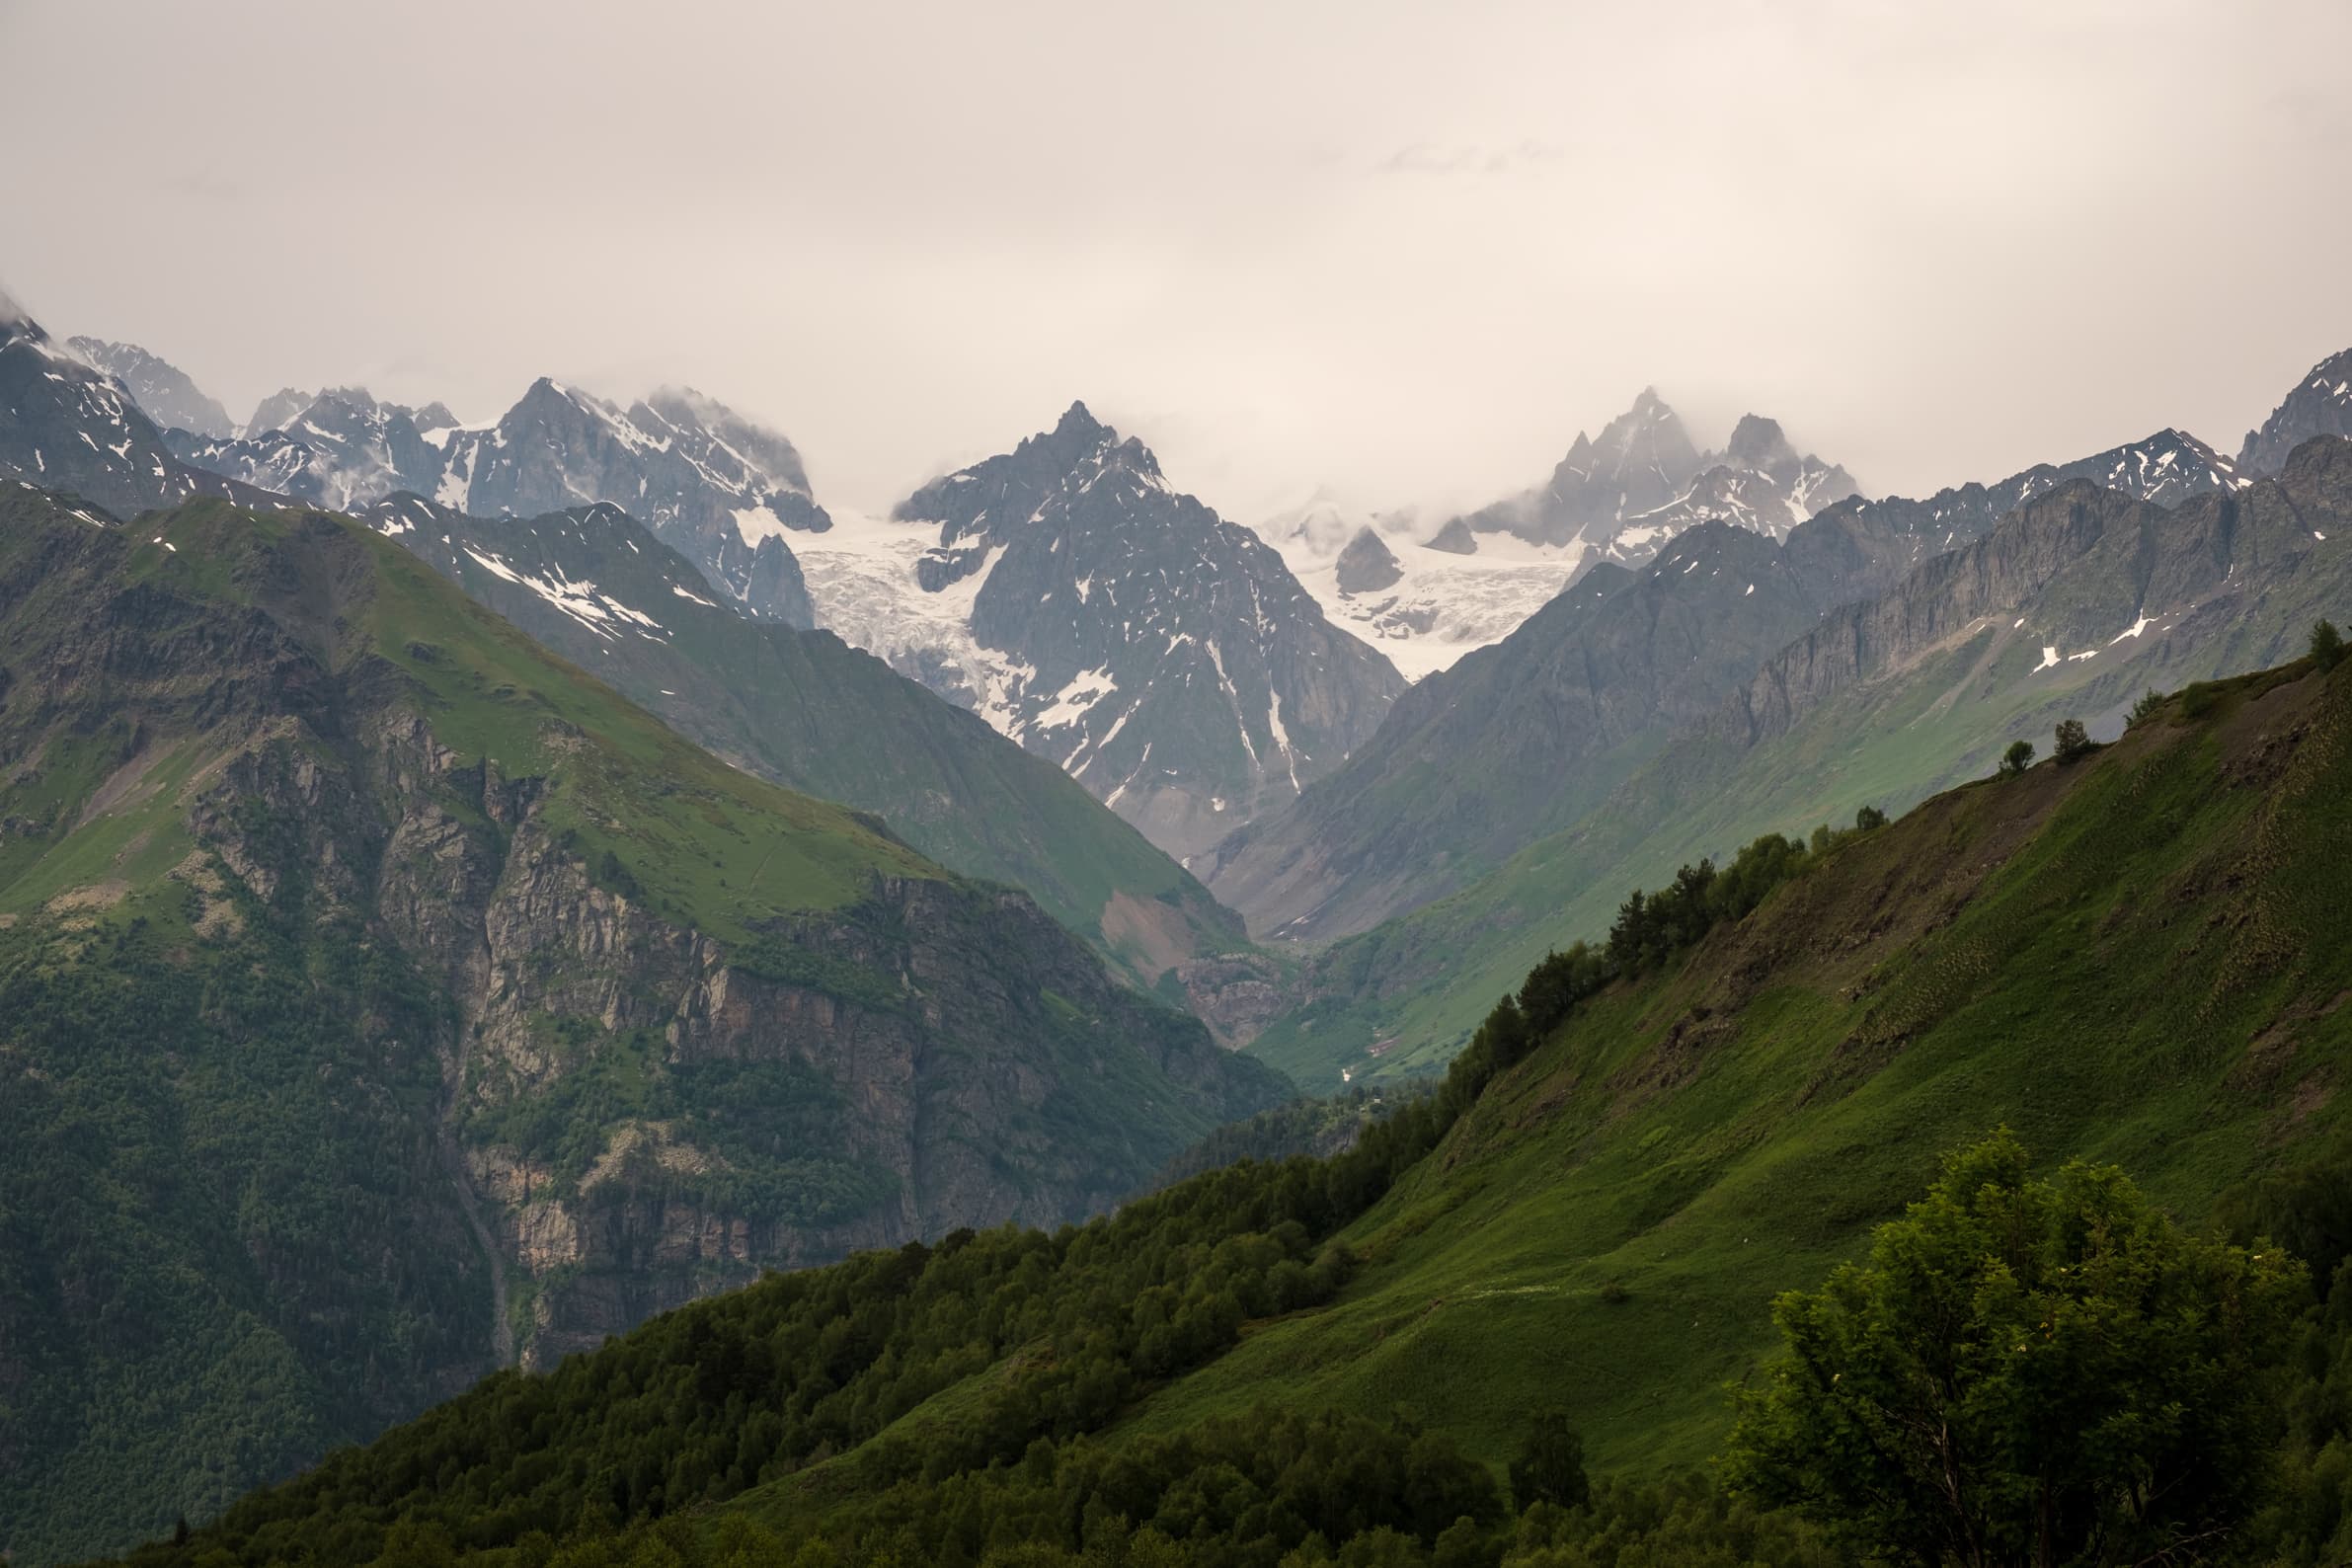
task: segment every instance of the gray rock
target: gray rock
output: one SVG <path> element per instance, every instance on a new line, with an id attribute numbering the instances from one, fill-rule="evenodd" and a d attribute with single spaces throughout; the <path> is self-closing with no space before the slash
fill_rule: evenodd
<path id="1" fill-rule="evenodd" d="M 1403 577 L 1402 569 L 1395 556 L 1369 526 L 1360 529 L 1336 559 L 1336 579 L 1339 589 L 1346 594 L 1373 591 L 1392 586 Z"/>

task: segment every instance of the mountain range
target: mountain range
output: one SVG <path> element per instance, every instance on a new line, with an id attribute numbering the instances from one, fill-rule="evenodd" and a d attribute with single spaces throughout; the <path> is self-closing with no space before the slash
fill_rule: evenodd
<path id="1" fill-rule="evenodd" d="M 822 507 L 791 443 L 697 393 L 613 403 L 544 380 L 491 427 L 343 389 L 274 394 L 243 428 L 156 355 L 97 339 L 60 344 L 9 309 L 0 372 L 0 1546 L 43 1564 L 196 1524 L 154 1562 L 608 1552 L 786 1554 L 823 1538 L 915 1560 L 974 1560 L 1060 1518 L 1064 1548 L 1125 1552 L 1143 1521 L 1198 1543 L 1256 1520 L 1303 1550 L 1309 1498 L 1424 1498 L 1389 1522 L 1438 1556 L 1499 1552 L 1492 1468 L 1562 1398 L 1607 1465 L 1680 1465 L 1714 1450 L 1721 1385 L 1756 1366 L 1771 1294 L 1830 1268 L 1918 1187 L 1946 1130 L 2009 1123 L 2046 1150 L 2126 1156 L 2192 1214 L 2325 1144 L 2338 1062 L 2344 678 L 2311 625 L 2352 605 L 2352 360 L 2314 365 L 2231 459 L 2181 431 L 1921 499 L 1874 498 L 1753 414 L 1710 453 L 1652 391 L 1525 495 L 1440 526 L 1320 501 L 1248 530 L 1176 488 L 1148 448 L 1074 403 L 1052 429 L 919 488 L 884 518 Z M 1751 895 L 1644 947 L 1640 890 L 1723 877 Z M 2096 745 L 1990 778 L 2007 745 L 2079 718 Z M 1138 1198 L 1205 1150 L 1279 1154 L 1292 1137 L 1319 1162 L 1236 1163 Z M 482 1380 L 473 1393 L 277 1489 L 230 1502 Z M 1209 1134 L 1294 1094 L 1374 1081 L 1374 1093 Z M 1314 1453 L 1396 1466 L 1388 1481 L 1307 1486 Z"/>
<path id="2" fill-rule="evenodd" d="M 46 463 L 127 514 L 218 490 L 258 506 L 330 493 L 553 648 L 588 666 L 711 749 L 763 776 L 879 814 L 925 851 L 965 874 L 1023 888 L 1134 980 L 1199 1007 L 1237 1040 L 1254 1012 L 1221 995 L 1227 979 L 1252 988 L 1265 980 L 1259 964 L 1190 966 L 1243 946 L 1237 923 L 1179 868 L 1054 769 L 829 636 L 763 617 L 710 583 L 711 563 L 692 561 L 609 503 L 537 518 L 474 517 L 402 491 L 372 504 L 359 501 L 432 443 L 408 438 L 415 417 L 356 392 L 326 393 L 305 403 L 303 453 L 342 455 L 315 468 L 244 471 L 278 487 L 265 491 L 179 460 L 139 407 L 26 319 L 0 356 L 0 377 L 22 370 L 0 418 L 0 466 L 39 482 Z M 757 431 L 743 435 L 725 411 L 706 410 L 708 421 L 780 469 L 790 448 Z M 429 413 L 431 430 L 446 436 L 455 427 Z M 118 459 L 145 453 L 135 468 Z"/>
<path id="3" fill-rule="evenodd" d="M 1063 768 L 1167 852 L 1183 858 L 1333 766 L 1372 730 L 1404 682 L 1380 656 L 1334 628 L 1273 550 L 1167 484 L 1152 454 L 1074 405 L 1054 431 L 911 495 L 887 522 L 860 518 L 836 532 L 790 442 L 693 391 L 662 390 L 625 408 L 543 379 L 493 427 L 466 429 L 438 403 L 420 410 L 379 402 L 358 388 L 274 394 L 242 436 L 171 431 L 166 440 L 187 466 L 335 510 L 410 494 L 466 516 L 523 518 L 598 502 L 623 508 L 697 567 L 711 588 L 754 618 L 804 626 L 822 621 Z M 816 603 L 803 557 L 813 555 L 822 579 Z M 1147 660 L 1143 627 L 1165 644 Z M 1107 701 L 1124 678 L 1130 697 Z"/>

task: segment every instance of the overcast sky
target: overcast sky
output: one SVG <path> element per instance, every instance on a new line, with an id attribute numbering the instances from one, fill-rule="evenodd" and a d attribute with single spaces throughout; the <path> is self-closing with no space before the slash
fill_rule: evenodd
<path id="1" fill-rule="evenodd" d="M 276 386 L 351 383 L 486 422 L 542 373 L 619 395 L 681 380 L 776 425 L 802 446 L 822 501 L 878 509 L 942 467 L 1008 446 L 1077 397 L 1156 446 L 1173 481 L 1246 521 L 1328 483 L 1369 506 L 1481 501 L 1525 486 L 1652 382 L 1709 442 L 1754 408 L 1880 492 L 1924 490 L 2078 455 L 2177 423 L 2231 452 L 2304 367 L 2352 342 L 2352 5 L 2343 0 L 1523 4 L 1165 0 L 1152 4 L 758 4 L 404 0 L 400 5 L 0 0 L 0 276 L 52 331 L 133 339 L 177 361 L 241 418 Z"/>

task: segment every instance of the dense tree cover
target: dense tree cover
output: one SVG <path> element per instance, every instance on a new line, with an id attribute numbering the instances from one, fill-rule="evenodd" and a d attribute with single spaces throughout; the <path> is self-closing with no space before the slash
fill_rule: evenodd
<path id="1" fill-rule="evenodd" d="M 442 1086 L 433 1047 L 439 1003 L 399 956 L 335 920 L 303 917 L 295 890 L 280 889 L 294 918 L 243 900 L 241 932 L 198 939 L 175 916 L 0 925 L 0 1543 L 28 1562 L 121 1545 L 124 1527 L 165 1529 L 179 1514 L 206 1518 L 252 1487 L 457 1390 L 485 1368 L 491 1306 L 485 1265 L 464 1224 L 430 1126 Z"/>
<path id="2" fill-rule="evenodd" d="M 937 1482 L 908 1480 L 806 1529 L 747 1509 L 615 1525 L 588 1517 L 562 1537 L 534 1531 L 510 1547 L 470 1551 L 441 1524 L 409 1522 L 392 1528 L 373 1568 L 441 1568 L 461 1561 L 496 1568 L 1831 1568 L 1842 1561 L 1816 1529 L 1791 1515 L 1763 1514 L 1693 1474 L 1647 1482 L 1601 1480 L 1578 1508 L 1539 1502 L 1512 1516 L 1486 1473 L 1413 1423 L 1264 1411 L 1208 1423 L 1176 1440 L 1142 1440 L 1114 1450 L 1085 1439 L 1033 1446 L 1020 1460 Z M 206 1568 L 232 1560 L 216 1551 Z"/>
<path id="3" fill-rule="evenodd" d="M 2029 1178 L 2024 1148 L 2005 1133 L 1954 1156 L 1924 1200 L 1876 1231 L 1867 1262 L 1840 1267 L 1819 1293 L 1784 1294 L 1773 1309 L 1788 1348 L 1761 1385 L 1747 1392 L 1728 1457 L 1733 1483 L 1764 1505 L 1792 1504 L 1822 1518 L 1870 1557 L 1925 1565 L 2132 1564 L 2212 1556 L 2255 1507 L 2279 1421 L 2272 1371 L 2286 1351 L 2304 1288 L 2304 1267 L 2274 1242 L 2244 1247 L 2193 1236 L 2154 1208 L 2116 1168 L 2072 1161 L 2048 1181 Z"/>

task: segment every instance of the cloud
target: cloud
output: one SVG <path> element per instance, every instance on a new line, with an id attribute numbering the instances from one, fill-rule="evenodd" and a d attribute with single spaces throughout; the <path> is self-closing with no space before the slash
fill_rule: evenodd
<path id="1" fill-rule="evenodd" d="M 1533 140 L 1525 140 L 1505 146 L 1483 146 L 1475 144 L 1437 145 L 1416 141 L 1397 150 L 1376 165 L 1381 173 L 1404 175 L 1496 175 L 1560 164 L 1565 150 L 1557 144 Z"/>
<path id="2" fill-rule="evenodd" d="M 687 382 L 788 432 L 828 502 L 887 509 L 941 455 L 1002 450 L 1077 397 L 1129 412 L 1175 481 L 1243 518 L 1274 511 L 1329 481 L 1371 507 L 1474 505 L 1525 489 L 1645 383 L 1666 387 L 1702 442 L 1754 409 L 1877 486 L 1920 493 L 2182 426 L 2228 447 L 2312 361 L 2352 342 L 2352 203 L 2326 199 L 2352 159 L 2340 61 L 2352 55 L 2352 8 L 2338 0 L 1887 6 L 1859 0 L 1659 0 L 1640 6 L 1326 0 L 1111 8 L 1065 0 L 854 6 L 429 0 L 361 11 L 274 0 L 148 8 L 128 31 L 104 6 L 0 6 L 0 49 L 43 64 L 0 94 L 2 262 L 53 331 L 141 342 L 239 409 L 283 385 L 362 384 L 397 400 L 495 412 L 541 374 L 621 392 Z"/>

